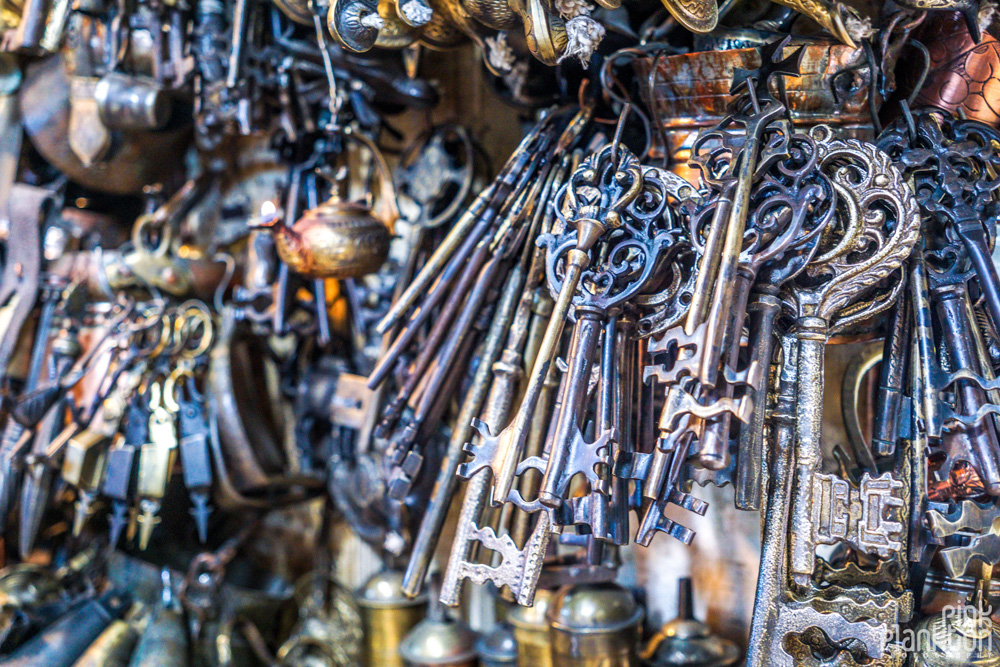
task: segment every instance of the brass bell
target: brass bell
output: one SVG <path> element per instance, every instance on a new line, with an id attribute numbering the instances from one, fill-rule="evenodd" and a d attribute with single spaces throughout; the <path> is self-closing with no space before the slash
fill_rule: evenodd
<path id="1" fill-rule="evenodd" d="M 637 652 L 640 624 L 645 614 L 630 592 L 614 583 L 569 585 L 557 592 L 548 610 L 553 667 L 635 667 L 639 664 Z"/>
<path id="2" fill-rule="evenodd" d="M 648 643 L 642 656 L 649 667 L 730 667 L 736 664 L 741 654 L 735 643 L 720 637 L 713 635 L 709 627 L 694 617 L 692 583 L 691 578 L 683 578 L 679 580 L 678 617 L 664 624 Z"/>
<path id="3" fill-rule="evenodd" d="M 355 594 L 355 600 L 360 610 L 364 637 L 362 651 L 363 664 L 373 667 L 404 667 L 399 653 L 400 644 L 409 631 L 422 620 L 426 613 L 427 595 L 410 599 L 402 593 L 403 572 L 387 569 L 373 575 Z"/>
<path id="4" fill-rule="evenodd" d="M 973 604 L 956 609 L 947 608 L 922 620 L 913 629 L 915 644 L 913 667 L 1000 667 L 1000 629 L 988 615 L 980 613 Z"/>
<path id="5" fill-rule="evenodd" d="M 361 135 L 344 131 L 343 136 L 353 138 L 369 149 L 375 157 L 381 176 L 381 188 L 375 208 L 364 201 L 345 201 L 335 194 L 329 200 L 308 211 L 289 228 L 279 214 L 250 224 L 254 226 L 271 228 L 274 233 L 278 255 L 295 272 L 312 279 L 342 278 L 357 278 L 376 271 L 387 260 L 392 233 L 391 228 L 399 216 L 389 170 L 381 154 L 373 143 Z"/>
<path id="6" fill-rule="evenodd" d="M 474 667 L 478 664 L 475 647 L 478 634 L 463 622 L 448 616 L 442 605 L 432 605 L 427 617 L 413 628 L 404 639 L 399 648 L 399 653 L 406 667 L 429 667 L 433 666 Z"/>
<path id="7" fill-rule="evenodd" d="M 517 644 L 512 626 L 506 622 L 499 622 L 490 631 L 480 636 L 475 645 L 475 650 L 478 657 L 480 667 L 509 667 L 517 664 L 518 660 Z"/>
<path id="8" fill-rule="evenodd" d="M 551 590 L 540 589 L 536 592 L 533 607 L 515 606 L 508 612 L 507 619 L 514 629 L 514 634 L 517 645 L 517 664 L 523 666 L 552 667 L 551 645 L 547 613 L 554 594 Z"/>

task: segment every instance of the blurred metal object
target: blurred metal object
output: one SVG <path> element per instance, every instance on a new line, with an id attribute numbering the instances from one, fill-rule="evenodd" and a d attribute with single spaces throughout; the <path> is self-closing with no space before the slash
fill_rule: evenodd
<path id="1" fill-rule="evenodd" d="M 506 622 L 499 622 L 490 631 L 480 635 L 476 643 L 475 648 L 480 667 L 502 667 L 516 665 L 518 660 L 517 644 L 512 626 Z"/>
<path id="2" fill-rule="evenodd" d="M 119 619 L 112 622 L 101 634 L 72 667 L 127 667 L 139 637 L 139 630 L 128 620 Z"/>
<path id="3" fill-rule="evenodd" d="M 301 578 L 296 584 L 295 601 L 298 605 L 298 620 L 290 635 L 277 651 L 277 659 L 284 665 L 311 665 L 309 656 L 314 656 L 336 667 L 351 667 L 358 664 L 364 640 L 360 616 L 353 597 L 332 578 L 315 570 Z"/>
<path id="4" fill-rule="evenodd" d="M 650 667 L 730 667 L 736 664 L 740 657 L 740 652 L 737 646 L 732 642 L 714 635 L 708 626 L 695 618 L 693 604 L 692 579 L 683 577 L 679 582 L 678 605 L 678 616 L 662 626 L 646 645 L 642 657 Z"/>
<path id="5" fill-rule="evenodd" d="M 110 624 L 124 613 L 127 605 L 126 597 L 113 592 L 83 603 L 11 653 L 1 662 L 6 667 L 71 667 Z"/>
<path id="6" fill-rule="evenodd" d="M 187 667 L 189 663 L 189 644 L 187 627 L 181 612 L 170 608 L 164 608 L 155 612 L 141 636 L 129 663 L 129 667 Z"/>
<path id="7" fill-rule="evenodd" d="M 644 612 L 629 591 L 613 583 L 600 584 L 585 584 L 565 587 L 555 594 L 547 613 L 551 633 L 553 667 L 635 667 L 639 666 L 638 651 L 639 632 Z"/>
<path id="8" fill-rule="evenodd" d="M 407 633 L 423 619 L 426 613 L 428 597 L 424 594 L 412 599 L 407 597 L 402 591 L 403 573 L 395 570 L 385 570 L 372 576 L 355 594 L 355 601 L 360 609 L 364 640 L 361 662 L 369 667 L 403 667 L 403 660 L 400 654 L 400 646 Z"/>
<path id="9" fill-rule="evenodd" d="M 170 102 L 161 86 L 151 79 L 112 72 L 101 78 L 94 87 L 94 95 L 101 120 L 107 128 L 114 130 L 141 131 L 159 130 L 164 128 L 170 119 Z"/>
<path id="10" fill-rule="evenodd" d="M 980 613 L 972 604 L 958 609 L 950 608 L 929 616 L 916 625 L 913 631 L 916 638 L 916 644 L 913 656 L 913 667 L 995 667 L 1000 664 L 1000 630 L 990 616 Z"/>
<path id="11" fill-rule="evenodd" d="M 144 186 L 160 181 L 183 165 L 181 157 L 190 139 L 188 128 L 173 129 L 159 133 L 127 133 L 117 136 L 113 150 L 103 159 L 86 166 L 69 144 L 71 112 L 71 82 L 65 70 L 64 56 L 55 55 L 28 65 L 20 94 L 20 108 L 24 130 L 35 149 L 54 166 L 75 182 L 98 191 L 114 194 L 135 194 L 141 192 Z"/>
<path id="12" fill-rule="evenodd" d="M 476 643 L 477 634 L 462 621 L 449 617 L 442 605 L 435 605 L 425 619 L 412 628 L 399 646 L 399 653 L 406 667 L 431 667 L 435 666 L 476 667 L 477 663 Z"/>
<path id="13" fill-rule="evenodd" d="M 535 594 L 534 605 L 527 607 L 518 605 L 513 607 L 508 614 L 507 619 L 514 629 L 514 634 L 517 646 L 517 664 L 522 667 L 552 667 L 552 643 L 549 631 L 548 610 L 554 598 L 554 592 L 544 589 L 538 589 Z"/>

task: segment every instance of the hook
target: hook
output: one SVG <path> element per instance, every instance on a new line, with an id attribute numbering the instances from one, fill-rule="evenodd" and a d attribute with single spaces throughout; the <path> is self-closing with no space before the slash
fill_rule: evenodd
<path id="1" fill-rule="evenodd" d="M 617 164 L 618 160 L 618 150 L 626 121 L 632 108 L 631 103 L 626 103 L 623 107 L 620 113 L 614 136 L 612 143 L 611 158 L 613 163 Z"/>

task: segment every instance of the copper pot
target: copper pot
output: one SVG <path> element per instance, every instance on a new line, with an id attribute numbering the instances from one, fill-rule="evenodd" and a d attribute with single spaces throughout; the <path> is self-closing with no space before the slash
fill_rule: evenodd
<path id="1" fill-rule="evenodd" d="M 697 171 L 688 166 L 692 147 L 700 131 L 714 126 L 730 113 L 730 88 L 734 70 L 759 68 L 759 54 L 755 48 L 724 49 L 665 56 L 648 55 L 634 59 L 633 68 L 650 85 L 643 87 L 643 94 L 662 135 L 654 131 L 655 151 L 661 154 L 665 150 L 671 161 L 671 171 L 693 182 L 698 179 Z M 782 52 L 787 56 L 800 46 L 804 47 L 800 76 L 788 78 L 785 82 L 791 120 L 800 131 L 819 124 L 833 124 L 844 134 L 853 138 L 872 139 L 871 123 L 867 104 L 870 83 L 864 51 L 824 40 L 798 38 Z M 722 33 L 715 37 L 723 45 L 740 42 L 740 34 L 729 35 Z"/>

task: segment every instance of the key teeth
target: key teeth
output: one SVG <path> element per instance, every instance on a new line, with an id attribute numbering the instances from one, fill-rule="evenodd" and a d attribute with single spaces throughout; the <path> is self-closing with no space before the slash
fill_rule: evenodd
<path id="1" fill-rule="evenodd" d="M 463 450 L 472 456 L 471 460 L 461 463 L 457 469 L 459 476 L 465 479 L 469 479 L 485 468 L 492 468 L 492 462 L 499 447 L 499 435 L 493 435 L 488 424 L 474 417 L 471 424 L 480 436 L 481 442 L 477 444 L 473 441 L 464 443 Z"/>

